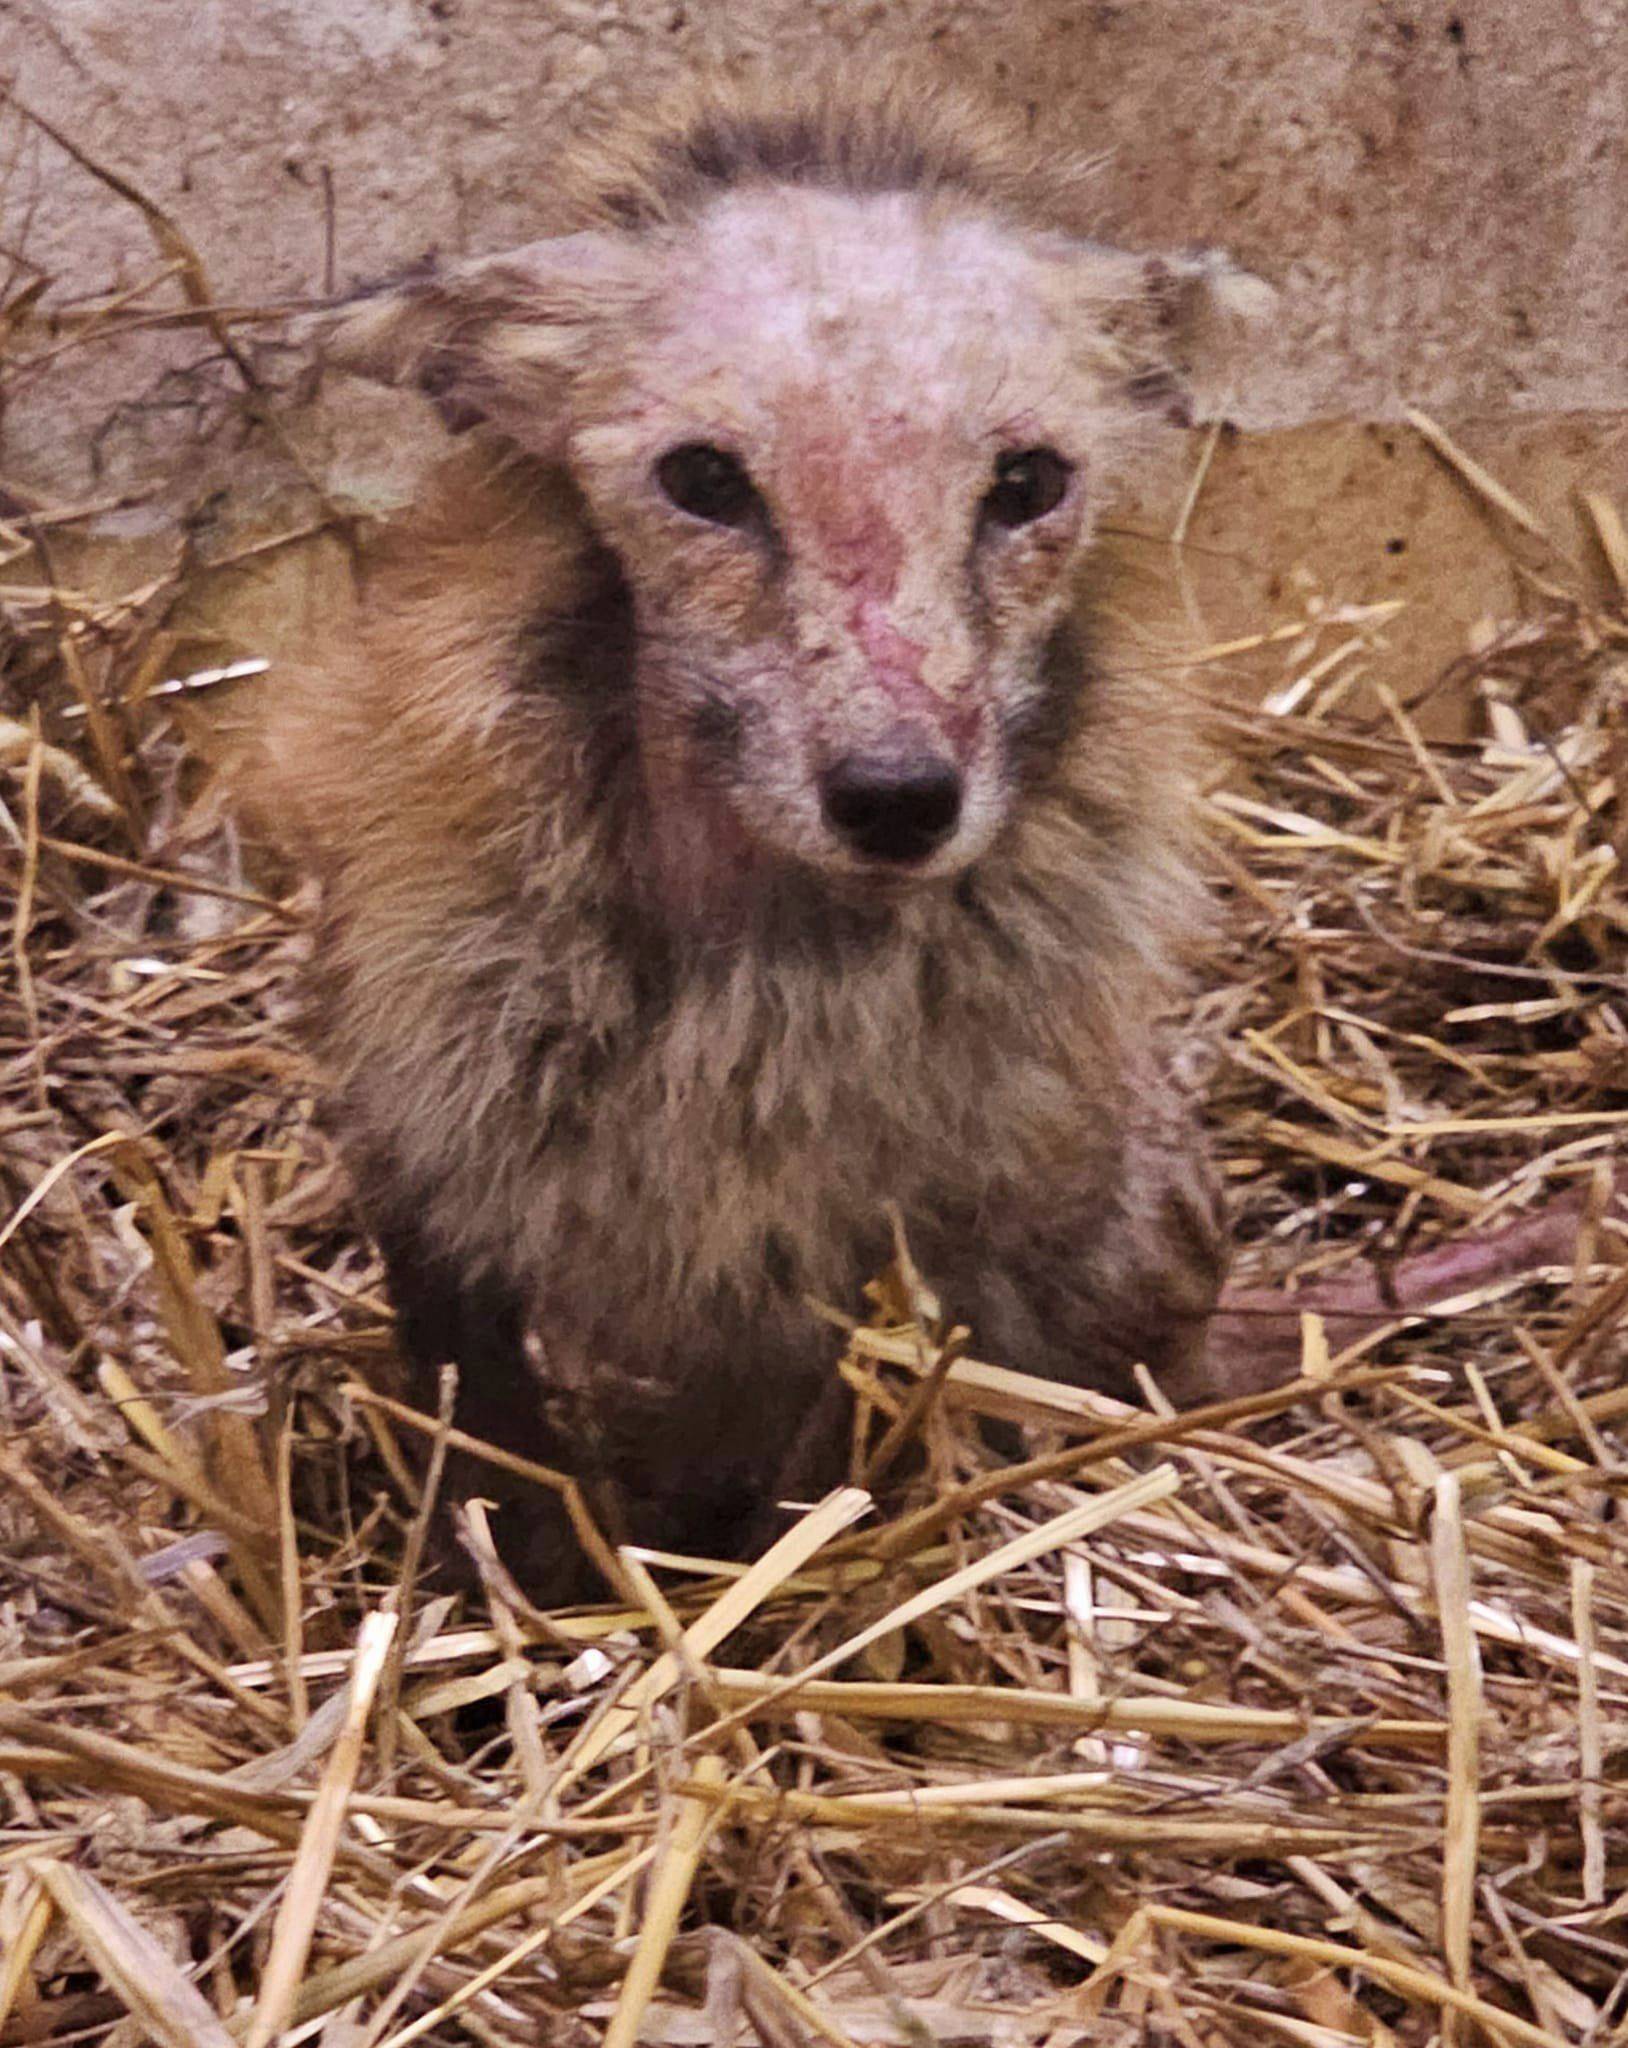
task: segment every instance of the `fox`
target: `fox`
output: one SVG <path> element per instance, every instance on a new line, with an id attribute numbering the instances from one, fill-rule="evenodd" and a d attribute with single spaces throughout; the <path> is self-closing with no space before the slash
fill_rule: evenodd
<path id="1" fill-rule="evenodd" d="M 615 1538 L 672 1553 L 734 1558 L 766 1539 L 781 1498 L 828 1482 L 845 1457 L 830 1333 L 809 1302 L 856 1306 L 902 1223 L 914 1261 L 991 1355 L 1036 1375 L 1127 1394 L 1143 1366 L 1178 1405 L 1206 1391 L 1205 1335 L 1228 1267 L 1228 1233 L 1197 1107 L 1164 1037 L 1206 915 L 1195 850 L 1191 722 L 1169 682 L 1124 656 L 1092 570 L 1105 508 L 1250 298 L 1251 280 L 1215 251 L 1128 251 L 1079 229 L 1088 172 L 953 88 L 847 76 L 787 92 L 706 84 L 564 156 L 542 239 L 371 286 L 318 316 L 328 364 L 426 397 L 454 444 L 368 553 L 357 605 L 268 712 L 257 776 L 260 808 L 319 887 L 306 1025 L 422 1405 L 452 1361 L 462 1429 L 577 1477 Z M 483 1470 L 457 1482 L 499 1496 L 503 1560 L 529 1588 L 581 1586 L 582 1559 L 550 1499 Z"/>

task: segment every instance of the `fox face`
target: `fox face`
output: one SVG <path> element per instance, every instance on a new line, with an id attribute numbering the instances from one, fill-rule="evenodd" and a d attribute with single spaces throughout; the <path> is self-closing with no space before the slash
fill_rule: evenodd
<path id="1" fill-rule="evenodd" d="M 1036 225 L 944 180 L 724 179 L 676 216 L 582 229 L 378 294 L 341 313 L 330 346 L 341 364 L 428 391 L 454 427 L 477 423 L 567 473 L 632 607 L 630 698 L 651 875 L 674 915 L 714 923 L 789 872 L 849 899 L 884 901 L 953 882 L 995 845 L 1087 711 L 1084 665 L 1069 624 L 1094 520 L 1152 408 L 1173 397 L 1160 337 L 1236 284 L 1216 258 L 1146 259 Z"/>
<path id="2" fill-rule="evenodd" d="M 1053 657 L 1106 471 L 1126 422 L 1100 336 L 1079 320 L 1079 281 L 1070 252 L 903 194 L 865 197 L 798 191 L 732 196 L 687 232 L 682 274 L 661 275 L 574 387 L 563 449 L 595 523 L 624 565 L 638 621 L 637 727 L 656 840 L 689 896 L 749 885 L 754 868 L 792 861 L 848 891 L 917 889 L 959 874 L 990 848 L 1018 800 L 1036 732 L 1068 720 L 1079 671 Z"/>

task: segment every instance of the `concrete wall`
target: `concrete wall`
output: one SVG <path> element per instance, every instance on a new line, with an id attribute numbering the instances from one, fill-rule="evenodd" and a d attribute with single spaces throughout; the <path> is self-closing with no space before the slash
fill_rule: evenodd
<path id="1" fill-rule="evenodd" d="M 1452 601 L 1427 621 L 1421 661 L 1505 593 L 1473 514 L 1415 446 L 1398 455 L 1346 423 L 1394 423 L 1406 401 L 1444 417 L 1566 521 L 1573 483 L 1628 489 L 1628 260 L 1628 4 L 1621 0 L 817 0 L 0 0 L 0 73 L 87 152 L 125 175 L 186 229 L 222 304 L 259 305 L 390 271 L 427 253 L 495 248 L 547 224 L 549 155 L 571 123 L 623 97 L 647 98 L 685 66 L 754 64 L 792 74 L 820 48 L 864 46 L 883 67 L 902 49 L 928 49 L 1021 105 L 1060 146 L 1101 152 L 1100 215 L 1122 237 L 1151 244 L 1217 241 L 1282 286 L 1283 309 L 1241 370 L 1228 412 L 1248 429 L 1300 429 L 1220 449 L 1194 530 L 1194 571 L 1218 632 L 1256 614 L 1295 558 L 1349 599 L 1461 567 Z M 239 445 L 229 377 L 188 331 L 70 350 L 46 372 L 14 381 L 0 439 L 0 476 L 53 493 L 130 494 L 107 531 L 155 530 L 206 489 L 227 488 L 236 507 L 287 485 L 287 464 Z M 144 216 L 11 110 L 0 116 L 4 251 L 52 280 L 42 311 L 140 285 L 158 261 Z M 417 416 L 364 402 L 354 391 L 295 424 L 313 466 L 364 499 L 402 490 L 424 446 Z M 1155 486 L 1135 514 L 1163 532 L 1179 482 Z M 12 346 L 49 345 L 37 321 Z"/>

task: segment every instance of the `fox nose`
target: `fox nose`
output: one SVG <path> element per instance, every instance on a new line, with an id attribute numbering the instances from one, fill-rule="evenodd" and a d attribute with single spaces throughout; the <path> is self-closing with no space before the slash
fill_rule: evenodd
<path id="1" fill-rule="evenodd" d="M 961 813 L 962 778 L 954 767 L 933 755 L 859 754 L 840 759 L 822 778 L 821 791 L 824 816 L 831 829 L 854 851 L 868 859 L 900 865 L 923 863 L 953 833 Z"/>

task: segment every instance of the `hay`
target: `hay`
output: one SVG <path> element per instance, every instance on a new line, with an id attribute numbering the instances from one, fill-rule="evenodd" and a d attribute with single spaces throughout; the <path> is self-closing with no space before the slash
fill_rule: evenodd
<path id="1" fill-rule="evenodd" d="M 1197 1022 L 1219 1050 L 1210 1093 L 1244 1248 L 1229 1342 L 1293 1345 L 1293 1384 L 1178 1417 L 1028 1380 L 940 1321 L 902 1259 L 838 1349 L 859 1405 L 854 1485 L 806 1510 L 753 1568 L 614 1558 L 626 1604 L 540 1616 L 504 1580 L 478 1507 L 464 1533 L 487 1567 L 484 1605 L 442 1593 L 401 1412 L 362 1383 L 390 1355 L 390 1314 L 286 1023 L 307 900 L 262 889 L 194 767 L 171 578 L 103 605 L 63 587 L 19 526 L 8 591 L 0 778 L 10 902 L 0 1105 L 0 2042 L 357 2043 L 1066 2042 L 1162 2035 L 1183 2044 L 1569 2043 L 1621 2027 L 1628 1974 L 1621 1758 L 1628 1735 L 1628 1589 L 1618 1525 L 1628 1283 L 1617 1176 L 1628 1107 L 1622 859 L 1628 844 L 1628 619 L 1545 559 L 1523 616 L 1491 629 L 1439 689 L 1474 708 L 1477 739 L 1448 743 L 1382 686 L 1381 612 L 1335 611 L 1262 636 L 1286 662 L 1269 710 L 1220 713 L 1235 765 L 1211 796 L 1227 937 Z M 1021 1422 L 1031 1456 L 996 1467 L 975 1417 Z M 1624 578 L 1622 523 L 1597 504 L 1602 557 Z M 891 1493 L 907 1438 L 926 1471 Z"/>

